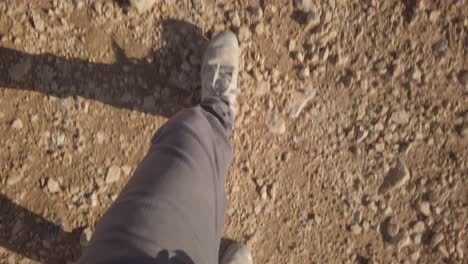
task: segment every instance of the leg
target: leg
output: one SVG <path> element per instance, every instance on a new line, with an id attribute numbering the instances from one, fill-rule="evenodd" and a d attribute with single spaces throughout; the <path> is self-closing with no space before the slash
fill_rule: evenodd
<path id="1" fill-rule="evenodd" d="M 224 187 L 224 179 L 232 159 L 232 150 L 229 139 L 232 122 L 231 111 L 226 103 L 215 97 L 209 97 L 204 99 L 200 106 L 184 111 L 166 123 L 154 136 L 149 152 L 137 169 L 134 175 L 117 199 L 98 224 L 90 244 L 84 252 L 80 263 L 147 263 L 154 263 L 155 259 L 164 257 L 167 263 L 217 263 L 220 239 L 222 234 L 226 202 Z M 169 261 L 170 256 L 175 256 Z"/>

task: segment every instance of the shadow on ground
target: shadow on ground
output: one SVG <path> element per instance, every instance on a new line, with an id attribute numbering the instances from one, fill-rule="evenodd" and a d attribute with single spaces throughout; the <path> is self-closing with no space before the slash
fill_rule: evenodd
<path id="1" fill-rule="evenodd" d="M 44 263 L 65 263 L 65 260 L 73 259 L 77 257 L 80 251 L 79 239 L 82 229 L 77 229 L 71 232 L 64 231 L 60 223 L 55 223 L 44 218 L 14 203 L 4 196 L 0 194 L 0 246 L 30 259 Z"/>
<path id="2" fill-rule="evenodd" d="M 162 37 L 167 45 L 142 59 L 136 60 L 127 58 L 123 49 L 120 48 L 116 41 L 111 42 L 116 62 L 112 64 L 93 63 L 80 59 L 58 57 L 53 54 L 43 54 L 35 55 L 0 46 L 0 87 L 35 91 L 62 98 L 79 96 L 88 99 L 93 99 L 118 108 L 124 108 L 156 115 L 169 117 L 181 109 L 195 104 L 199 101 L 200 93 L 200 86 L 199 67 L 203 50 L 206 40 L 201 29 L 190 23 L 178 20 L 169 19 L 162 22 Z"/>
<path id="3" fill-rule="evenodd" d="M 127 58 L 123 50 L 113 41 L 113 49 L 115 56 L 115 63 L 111 64 L 94 63 L 80 59 L 58 57 L 52 54 L 44 54 L 34 55 L 0 46 L 0 89 L 8 89 L 29 90 L 60 98 L 75 97 L 96 100 L 118 108 L 122 108 L 169 117 L 181 109 L 196 104 L 200 95 L 199 67 L 203 49 L 206 43 L 202 30 L 190 23 L 177 20 L 165 20 L 162 26 L 165 46 L 142 60 L 132 60 Z M 76 260 L 80 253 L 79 237 L 82 231 L 81 227 L 68 233 L 59 225 L 14 203 L 0 193 L 0 246 L 30 259 L 44 263 L 64 263 L 68 260 Z M 169 258 L 162 255 L 156 258 L 172 262 Z"/>

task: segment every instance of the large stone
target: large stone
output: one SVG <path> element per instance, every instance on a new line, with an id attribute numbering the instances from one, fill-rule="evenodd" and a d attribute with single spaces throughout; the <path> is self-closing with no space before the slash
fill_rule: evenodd
<path id="1" fill-rule="evenodd" d="M 418 221 L 413 227 L 412 229 L 414 233 L 422 233 L 425 229 L 425 225 L 423 221 Z"/>

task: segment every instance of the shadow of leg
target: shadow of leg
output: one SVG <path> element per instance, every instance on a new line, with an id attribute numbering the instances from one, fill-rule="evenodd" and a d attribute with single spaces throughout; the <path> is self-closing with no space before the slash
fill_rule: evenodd
<path id="1" fill-rule="evenodd" d="M 114 53 L 115 64 L 94 63 L 87 60 L 59 57 L 53 54 L 31 54 L 0 46 L 0 71 L 7 73 L 0 76 L 0 87 L 36 91 L 49 95 L 63 98 L 80 96 L 84 98 L 96 100 L 115 107 L 129 109 L 156 115 L 170 117 L 180 110 L 198 103 L 200 96 L 200 69 L 201 59 L 206 42 L 202 30 L 191 23 L 179 20 L 170 19 L 162 21 L 162 41 L 165 45 L 161 49 L 139 58 L 127 58 L 128 53 L 136 49 L 133 43 L 126 43 L 118 37 L 109 43 Z"/>
<path id="2" fill-rule="evenodd" d="M 30 259 L 45 263 L 64 263 L 68 260 L 75 259 L 80 252 L 79 237 L 82 230 L 75 230 L 72 232 L 64 232 L 59 223 L 54 223 L 12 202 L 6 197 L 0 194 L 0 246 Z"/>

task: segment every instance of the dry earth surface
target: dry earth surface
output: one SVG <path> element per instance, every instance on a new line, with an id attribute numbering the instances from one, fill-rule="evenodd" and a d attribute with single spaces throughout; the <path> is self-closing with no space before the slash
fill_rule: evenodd
<path id="1" fill-rule="evenodd" d="M 233 135 L 235 158 L 227 178 L 226 189 L 230 201 L 225 224 L 225 237 L 246 243 L 252 248 L 255 263 L 467 263 L 468 241 L 468 4 L 466 0 L 329 0 L 323 1 L 259 0 L 194 0 L 120 1 L 2 0 L 0 7 L 0 263 L 74 263 L 91 235 L 95 224 L 119 193 L 148 149 L 152 134 L 174 113 L 200 101 L 200 58 L 207 39 L 219 31 L 230 29 L 238 35 L 242 50 L 240 85 L 243 92 Z"/>

